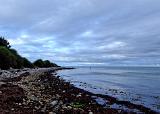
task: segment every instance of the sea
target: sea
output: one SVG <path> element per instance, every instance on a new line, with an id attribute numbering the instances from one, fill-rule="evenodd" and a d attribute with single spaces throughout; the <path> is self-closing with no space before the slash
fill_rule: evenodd
<path id="1" fill-rule="evenodd" d="M 62 70 L 57 72 L 59 76 L 72 84 L 77 87 L 88 91 L 94 93 L 108 95 L 115 97 L 120 100 L 129 101 L 135 104 L 140 104 L 158 112 L 160 112 L 160 67 L 146 67 L 138 66 L 140 67 L 134 66 L 113 66 L 93 67 L 79 66 L 74 68 L 76 68 L 77 69 L 67 70 Z"/>

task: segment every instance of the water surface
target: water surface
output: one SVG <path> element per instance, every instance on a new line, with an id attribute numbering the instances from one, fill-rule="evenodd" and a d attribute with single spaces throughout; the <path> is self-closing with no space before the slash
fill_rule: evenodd
<path id="1" fill-rule="evenodd" d="M 127 100 L 137 104 L 141 104 L 152 109 L 157 111 L 160 112 L 160 67 L 77 67 L 76 69 L 70 70 L 63 70 L 58 72 L 59 75 L 64 79 L 71 82 L 73 84 L 78 87 L 94 93 L 111 95 L 121 100 Z"/>

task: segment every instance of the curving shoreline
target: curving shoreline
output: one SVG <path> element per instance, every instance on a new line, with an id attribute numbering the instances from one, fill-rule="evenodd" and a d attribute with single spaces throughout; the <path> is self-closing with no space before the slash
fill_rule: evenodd
<path id="1" fill-rule="evenodd" d="M 156 114 L 156 112 L 152 110 L 141 105 L 139 105 L 133 104 L 127 101 L 119 101 L 115 98 L 110 96 L 98 94 L 94 94 L 75 87 L 68 82 L 66 82 L 58 76 L 56 75 L 56 71 L 65 69 L 67 68 L 60 67 L 58 68 L 31 69 L 17 70 L 8 71 L 10 72 L 10 76 L 6 72 L 6 77 L 4 77 L 4 73 L 2 72 L 0 76 L 0 81 L 1 79 L 0 86 L 0 112 L 19 113 L 19 112 L 23 114 L 30 113 L 39 113 L 62 114 L 73 114 L 71 113 L 80 114 L 134 114 L 139 113 L 152 114 Z M 95 98 L 93 98 L 93 96 L 102 98 L 106 100 L 108 104 L 118 104 L 123 105 L 132 110 L 128 111 L 119 109 L 115 109 L 108 107 L 104 107 L 96 102 Z M 138 111 L 140 112 L 135 112 L 134 109 L 140 110 Z M 7 105 L 3 105 L 6 104 L 7 102 Z"/>

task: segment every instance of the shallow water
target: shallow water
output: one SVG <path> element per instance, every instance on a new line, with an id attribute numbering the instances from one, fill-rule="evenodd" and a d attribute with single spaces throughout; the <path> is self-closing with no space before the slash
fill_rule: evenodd
<path id="1" fill-rule="evenodd" d="M 133 102 L 131 103 L 141 104 L 152 109 L 157 111 L 160 112 L 160 67 L 90 67 L 77 67 L 77 69 L 70 70 L 66 70 L 58 71 L 58 74 L 64 79 L 71 82 L 73 84 L 78 87 L 94 93 L 105 94 L 113 96 L 121 100 L 125 100 Z"/>

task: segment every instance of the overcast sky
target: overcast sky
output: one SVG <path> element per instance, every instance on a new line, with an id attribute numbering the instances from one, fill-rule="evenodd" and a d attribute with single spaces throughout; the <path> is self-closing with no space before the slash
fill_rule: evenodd
<path id="1" fill-rule="evenodd" d="M 17 49 L 19 53 L 28 58 L 29 60 L 33 61 L 39 58 L 51 60 L 61 65 L 86 65 L 90 64 L 99 65 L 153 65 L 160 64 L 160 0 L 0 0 L 0 35 L 6 37 L 10 42 L 13 48 Z"/>

